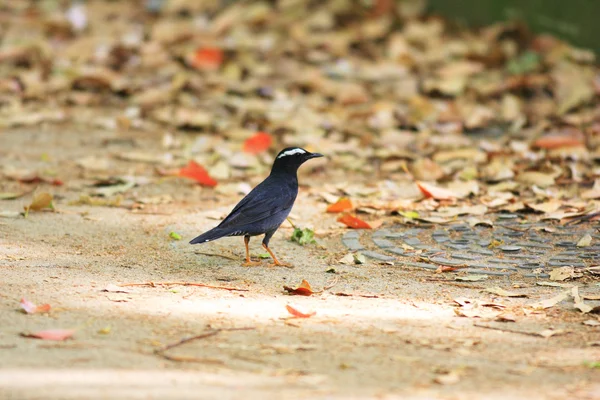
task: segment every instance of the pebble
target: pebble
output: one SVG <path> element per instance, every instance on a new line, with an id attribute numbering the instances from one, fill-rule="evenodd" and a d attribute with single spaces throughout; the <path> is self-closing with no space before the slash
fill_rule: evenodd
<path id="1" fill-rule="evenodd" d="M 378 260 L 383 261 L 395 261 L 395 258 L 391 256 L 385 255 L 377 252 L 371 251 L 363 251 L 362 254 L 367 257 Z"/>
<path id="2" fill-rule="evenodd" d="M 521 250 L 521 247 L 517 246 L 508 246 L 504 245 L 506 246 L 501 246 L 498 248 L 502 251 L 507 252 L 516 252 Z"/>

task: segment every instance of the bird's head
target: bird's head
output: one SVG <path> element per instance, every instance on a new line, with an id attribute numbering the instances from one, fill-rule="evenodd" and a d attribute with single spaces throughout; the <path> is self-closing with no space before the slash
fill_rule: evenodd
<path id="1" fill-rule="evenodd" d="M 280 151 L 276 157 L 272 169 L 272 173 L 282 171 L 296 172 L 299 167 L 305 162 L 313 158 L 323 157 L 323 155 L 319 153 L 312 153 L 299 147 L 289 147 Z"/>

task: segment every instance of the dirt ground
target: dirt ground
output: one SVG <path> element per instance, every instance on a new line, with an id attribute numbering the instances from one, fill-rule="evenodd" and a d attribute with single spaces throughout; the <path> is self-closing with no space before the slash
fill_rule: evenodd
<path id="1" fill-rule="evenodd" d="M 191 238 L 217 223 L 218 216 L 226 214 L 239 198 L 200 188 L 182 179 L 165 179 L 132 189 L 132 196 L 171 194 L 173 202 L 136 209 L 70 205 L 82 192 L 82 173 L 73 160 L 92 154 L 104 155 L 126 150 L 131 138 L 140 150 L 160 148 L 160 136 L 115 137 L 113 133 L 51 128 L 3 132 L 0 153 L 3 166 L 23 167 L 43 163 L 65 181 L 65 186 L 40 185 L 55 195 L 56 212 L 33 212 L 26 218 L 0 218 L 1 307 L 0 318 L 0 398 L 15 399 L 195 399 L 199 398 L 460 399 L 519 399 L 600 398 L 599 370 L 586 363 L 600 360 L 600 328 L 581 324 L 589 318 L 566 304 L 518 317 L 516 322 L 498 322 L 457 316 L 455 297 L 499 302 L 512 307 L 557 295 L 561 288 L 536 286 L 534 279 L 496 277 L 484 282 L 447 282 L 437 273 L 384 264 L 342 265 L 336 261 L 345 253 L 340 240 L 343 229 L 335 227 L 335 216 L 323 216 L 324 203 L 313 193 L 339 176 L 318 172 L 306 178 L 292 215 L 316 229 L 320 246 L 301 246 L 288 240 L 293 229 L 286 223 L 270 242 L 277 255 L 296 266 L 292 269 L 267 267 L 242 267 L 243 245 L 241 238 L 228 238 L 200 247 L 186 244 Z M 54 342 L 21 337 L 21 333 L 57 328 L 77 329 L 72 340 Z M 127 286 L 122 294 L 113 285 L 146 282 L 192 282 L 243 289 L 239 291 L 189 286 Z M 317 290 L 336 285 L 310 297 L 286 295 L 282 286 L 296 287 L 304 278 Z M 530 298 L 498 298 L 481 290 L 490 286 L 524 289 Z M 49 313 L 27 315 L 19 309 L 20 298 L 53 306 Z M 163 346 L 216 329 L 225 331 L 157 354 Z M 115 160 L 115 170 L 139 175 L 153 167 Z M 31 201 L 31 196 L 0 203 L 3 211 L 19 211 Z M 317 313 L 313 317 L 290 319 L 285 305 Z M 563 332 L 547 338 L 530 334 L 550 329 Z M 259 239 L 250 243 L 254 254 L 260 253 Z M 169 238 L 171 230 L 183 236 L 180 242 Z M 3 190 L 17 188 L 5 180 Z"/>

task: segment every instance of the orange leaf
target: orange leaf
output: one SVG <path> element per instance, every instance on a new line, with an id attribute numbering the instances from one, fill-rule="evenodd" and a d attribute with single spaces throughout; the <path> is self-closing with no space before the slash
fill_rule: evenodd
<path id="1" fill-rule="evenodd" d="M 302 318 L 308 318 L 315 315 L 317 313 L 315 312 L 304 313 L 289 305 L 286 305 L 286 308 L 289 313 L 295 317 Z"/>
<path id="2" fill-rule="evenodd" d="M 182 167 L 179 171 L 178 176 L 184 177 L 196 180 L 200 185 L 206 186 L 213 187 L 217 185 L 217 181 L 210 177 L 208 173 L 205 168 L 195 162 L 196 161 L 191 160 L 186 167 Z"/>
<path id="3" fill-rule="evenodd" d="M 271 145 L 273 141 L 272 136 L 265 132 L 257 132 L 256 134 L 249 138 L 244 142 L 243 151 L 249 153 L 254 154 L 258 154 L 267 150 Z"/>
<path id="4" fill-rule="evenodd" d="M 194 54 L 192 61 L 192 66 L 198 69 L 203 70 L 217 70 L 223 62 L 223 53 L 221 49 L 217 48 L 198 48 Z"/>
<path id="5" fill-rule="evenodd" d="M 548 134 L 534 141 L 533 146 L 534 147 L 545 149 L 552 149 L 565 147 L 580 146 L 584 144 L 581 135 L 569 134 Z"/>
<path id="6" fill-rule="evenodd" d="M 61 341 L 71 338 L 76 331 L 72 329 L 52 329 L 30 333 L 21 333 L 21 336 L 30 338 L 34 338 L 46 340 Z"/>
<path id="7" fill-rule="evenodd" d="M 437 200 L 448 200 L 453 199 L 457 197 L 457 195 L 451 191 L 447 189 L 442 188 L 422 182 L 417 181 L 416 183 L 423 195 L 427 198 L 433 198 Z"/>
<path id="8" fill-rule="evenodd" d="M 312 295 L 314 293 L 310 285 L 306 280 L 302 280 L 302 281 L 299 287 L 295 289 L 285 286 L 284 285 L 284 290 L 293 295 L 297 295 L 308 296 Z"/>
<path id="9" fill-rule="evenodd" d="M 337 221 L 342 223 L 351 228 L 356 229 L 372 229 L 372 227 L 366 222 L 356 217 L 347 214 L 340 216 Z"/>
<path id="10" fill-rule="evenodd" d="M 20 305 L 23 310 L 28 314 L 41 313 L 47 312 L 49 311 L 51 307 L 49 304 L 45 304 L 37 306 L 33 303 L 29 301 L 24 298 L 22 298 L 20 302 Z"/>
<path id="11" fill-rule="evenodd" d="M 337 202 L 328 206 L 326 212 L 331 213 L 338 213 L 346 211 L 352 210 L 354 207 L 350 199 L 346 198 L 340 198 Z"/>

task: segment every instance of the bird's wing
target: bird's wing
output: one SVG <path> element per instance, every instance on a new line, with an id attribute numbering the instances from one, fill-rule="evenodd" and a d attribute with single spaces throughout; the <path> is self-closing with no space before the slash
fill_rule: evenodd
<path id="1" fill-rule="evenodd" d="M 296 197 L 296 193 L 286 190 L 279 186 L 275 186 L 267 190 L 259 185 L 236 205 L 232 211 L 219 225 L 220 228 L 226 228 L 230 226 L 241 226 L 258 222 L 270 217 L 293 206 Z"/>

